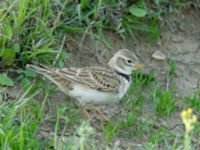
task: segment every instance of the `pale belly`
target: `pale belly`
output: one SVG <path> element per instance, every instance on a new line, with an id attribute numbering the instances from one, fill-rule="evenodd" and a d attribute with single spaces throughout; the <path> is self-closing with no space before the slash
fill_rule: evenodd
<path id="1" fill-rule="evenodd" d="M 77 99 L 80 103 L 85 104 L 89 103 L 92 104 L 105 104 L 118 103 L 122 96 L 118 93 L 104 92 L 98 91 L 94 89 L 91 89 L 79 86 L 80 85 L 75 85 L 77 86 L 74 86 L 72 91 L 69 92 L 69 95 Z"/>

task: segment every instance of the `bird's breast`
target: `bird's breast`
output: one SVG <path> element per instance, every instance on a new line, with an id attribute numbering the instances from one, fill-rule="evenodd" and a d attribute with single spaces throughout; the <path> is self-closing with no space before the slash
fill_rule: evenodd
<path id="1" fill-rule="evenodd" d="M 92 89 L 88 87 L 80 85 L 81 84 L 75 84 L 73 88 L 69 93 L 69 95 L 75 98 L 81 103 L 85 103 L 100 104 L 107 104 L 118 103 L 121 98 L 125 95 L 127 91 L 130 86 L 130 84 L 126 79 L 122 78 L 121 81 L 122 81 L 119 87 L 117 93 L 116 91 L 110 92 L 112 91 L 106 92 L 108 91 L 100 91 L 96 89 Z"/>
<path id="2" fill-rule="evenodd" d="M 119 93 L 115 92 L 110 92 L 98 91 L 98 90 L 85 87 L 84 87 L 80 85 L 75 85 L 71 91 L 70 90 L 69 95 L 75 98 L 81 103 L 85 103 L 100 104 L 108 104 L 120 102 L 118 101 L 120 100 Z"/>
<path id="3" fill-rule="evenodd" d="M 120 77 L 121 83 L 121 84 L 119 88 L 119 94 L 118 95 L 120 100 L 124 95 L 125 95 L 128 90 L 130 86 L 131 82 L 131 78 L 130 80 L 130 81 L 129 81 L 122 77 Z"/>

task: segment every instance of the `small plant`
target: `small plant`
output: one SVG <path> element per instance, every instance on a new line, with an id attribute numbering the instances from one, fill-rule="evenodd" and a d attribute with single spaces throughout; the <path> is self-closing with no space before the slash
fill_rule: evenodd
<path id="1" fill-rule="evenodd" d="M 113 124 L 112 121 L 109 121 L 108 125 L 105 127 L 104 132 L 105 141 L 109 142 L 113 139 L 114 135 L 117 135 L 119 131 L 119 126 L 120 128 L 119 124 Z"/>
<path id="2" fill-rule="evenodd" d="M 6 75 L 4 74 L 0 74 L 0 85 L 7 86 L 13 86 L 14 84 L 13 80 Z"/>
<path id="3" fill-rule="evenodd" d="M 188 107 L 192 107 L 196 112 L 200 112 L 200 99 L 198 95 L 198 94 L 193 95 L 195 96 L 190 96 L 186 97 L 185 102 L 188 106 Z"/>
<path id="4" fill-rule="evenodd" d="M 25 93 L 21 92 L 20 96 L 21 97 L 16 100 L 14 99 L 10 99 L 5 102 L 2 102 L 0 105 L 0 149 L 20 149 L 18 150 L 33 148 L 39 149 L 40 138 L 37 136 L 35 136 L 38 130 L 38 128 L 42 115 L 41 113 L 39 116 L 40 110 L 40 106 L 38 106 L 34 105 L 34 101 L 32 104 L 33 97 L 37 95 L 39 92 L 37 91 L 33 93 L 30 94 L 30 89 L 31 91 L 32 86 L 30 86 L 29 89 L 24 92 Z"/>
<path id="5" fill-rule="evenodd" d="M 170 65 L 169 69 L 168 76 L 171 77 L 176 74 L 176 61 L 175 60 L 171 60 L 169 63 L 169 67 Z"/>
<path id="6" fill-rule="evenodd" d="M 181 116 L 182 122 L 183 122 L 185 126 L 185 130 L 184 145 L 184 150 L 190 150 L 191 148 L 191 133 L 194 128 L 194 124 L 197 122 L 197 118 L 195 114 L 194 116 L 192 112 L 193 110 L 191 108 L 187 108 L 189 109 L 182 111 Z"/>
<path id="7" fill-rule="evenodd" d="M 157 114 L 166 116 L 170 116 L 175 110 L 176 106 L 175 99 L 172 95 L 172 92 L 168 90 L 169 91 L 163 91 L 158 87 L 156 87 L 152 95 L 153 105 L 153 109 Z"/>

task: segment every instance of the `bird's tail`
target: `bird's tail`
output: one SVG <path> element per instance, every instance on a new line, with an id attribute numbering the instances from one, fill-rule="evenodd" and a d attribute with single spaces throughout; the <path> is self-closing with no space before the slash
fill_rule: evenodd
<path id="1" fill-rule="evenodd" d="M 38 66 L 33 65 L 31 64 L 27 64 L 26 67 L 27 68 L 33 71 L 42 75 L 57 85 L 62 91 L 66 93 L 66 85 L 70 83 L 70 81 L 65 78 L 64 78 L 58 74 L 55 68 L 51 68 L 44 65 L 41 65 L 41 64 Z"/>
<path id="2" fill-rule="evenodd" d="M 26 67 L 27 68 L 35 72 L 43 75 L 46 76 L 46 74 L 51 74 L 52 73 L 51 69 L 46 66 L 39 64 L 41 65 L 37 66 L 31 64 L 27 64 Z"/>

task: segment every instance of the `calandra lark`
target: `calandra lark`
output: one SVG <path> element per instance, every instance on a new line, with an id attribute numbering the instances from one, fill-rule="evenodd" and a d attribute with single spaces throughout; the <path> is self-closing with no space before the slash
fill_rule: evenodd
<path id="1" fill-rule="evenodd" d="M 82 104 L 108 104 L 117 103 L 125 94 L 130 86 L 131 82 L 131 72 L 139 68 L 143 67 L 143 65 L 138 63 L 138 59 L 136 55 L 131 51 L 126 49 L 122 49 L 117 52 L 109 61 L 107 65 L 103 66 L 86 67 L 80 68 L 53 68 L 41 65 L 41 67 L 29 64 L 26 67 L 38 73 L 43 75 L 47 78 L 53 82 L 66 94 L 78 100 Z"/>

